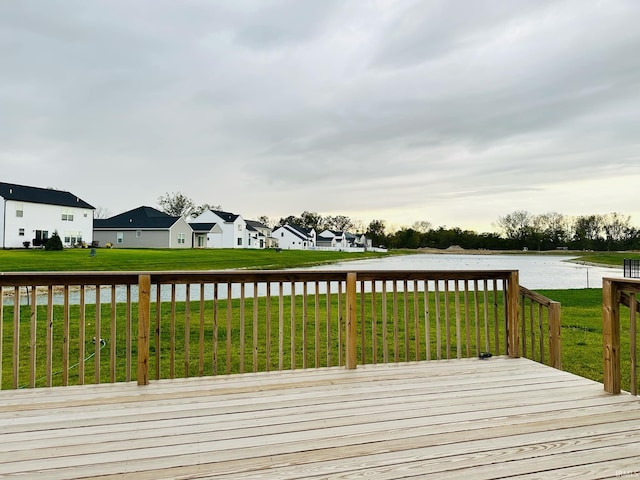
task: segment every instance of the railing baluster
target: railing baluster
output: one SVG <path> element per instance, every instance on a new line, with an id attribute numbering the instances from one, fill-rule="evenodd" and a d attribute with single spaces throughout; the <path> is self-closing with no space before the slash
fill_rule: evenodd
<path id="1" fill-rule="evenodd" d="M 213 320 L 212 359 L 212 369 L 213 375 L 217 375 L 219 366 L 219 294 L 219 285 L 217 281 L 213 287 Z"/>
<path id="2" fill-rule="evenodd" d="M 320 325 L 319 302 L 319 285 L 317 281 L 314 284 L 314 347 L 315 367 L 320 367 Z"/>
<path id="3" fill-rule="evenodd" d="M 376 298 L 376 282 L 372 280 L 371 285 L 371 293 L 370 297 L 371 301 L 371 339 L 372 361 L 373 365 L 377 363 L 377 317 L 376 313 L 377 309 Z"/>
<path id="4" fill-rule="evenodd" d="M 399 362 L 399 334 L 398 321 L 399 323 L 398 314 L 398 300 L 397 283 L 394 279 L 393 284 L 393 328 L 394 350 L 394 362 Z"/>
<path id="5" fill-rule="evenodd" d="M 154 330 L 155 334 L 154 338 L 155 344 L 155 366 L 156 380 L 160 380 L 162 375 L 162 302 L 162 284 L 158 283 L 156 286 L 156 290 L 155 315 L 156 321 Z"/>
<path id="6" fill-rule="evenodd" d="M 431 333 L 430 316 L 429 293 L 429 285 L 428 280 L 424 280 L 424 313 L 425 335 L 426 360 L 431 360 Z"/>
<path id="7" fill-rule="evenodd" d="M 455 309 L 456 323 L 456 358 L 462 358 L 462 348 L 461 325 L 460 301 L 459 298 L 460 294 L 459 289 L 459 284 L 457 280 L 454 280 Z"/>
<path id="8" fill-rule="evenodd" d="M 471 333 L 469 321 L 470 315 L 469 292 L 469 282 L 466 278 L 464 281 L 464 293 L 465 315 L 465 321 L 466 343 L 466 355 L 468 359 L 471 355 Z"/>
<path id="9" fill-rule="evenodd" d="M 13 389 L 17 389 L 19 385 L 19 377 L 20 339 L 20 287 L 16 286 L 14 289 L 14 309 L 13 342 L 14 340 L 13 349 L 13 381 L 12 385 Z"/>
<path id="10" fill-rule="evenodd" d="M 332 366 L 332 333 L 331 310 L 331 282 L 327 280 L 326 285 L 326 293 L 325 297 L 326 307 L 326 344 L 327 366 Z"/>
<path id="11" fill-rule="evenodd" d="M 387 299 L 387 282 L 383 280 L 382 285 L 382 303 L 381 307 L 382 313 L 382 325 L 383 335 L 382 339 L 383 343 L 383 362 L 388 364 L 388 352 L 389 348 L 388 341 L 388 322 Z"/>
<path id="12" fill-rule="evenodd" d="M 439 280 L 434 280 L 434 290 L 435 312 L 436 317 L 435 321 L 436 335 L 436 359 L 438 360 L 442 359 L 442 340 L 441 321 L 440 288 L 439 284 Z"/>
<path id="13" fill-rule="evenodd" d="M 295 282 L 291 282 L 290 309 L 291 313 L 290 318 L 290 366 L 291 370 L 295 370 L 296 366 L 296 295 Z"/>
<path id="14" fill-rule="evenodd" d="M 95 353 L 94 358 L 95 362 L 94 369 L 95 376 L 94 380 L 96 384 L 100 384 L 101 364 L 101 306 L 100 285 L 95 285 L 95 322 L 94 351 Z"/>
<path id="15" fill-rule="evenodd" d="M 303 284 L 303 293 L 302 306 L 303 310 L 302 323 L 302 330 L 303 364 L 304 369 L 308 368 L 308 283 L 305 281 Z"/>
<path id="16" fill-rule="evenodd" d="M 245 353 L 245 284 L 243 281 L 240 285 L 240 360 L 240 373 L 244 373 L 245 369 L 245 363 L 244 359 Z"/>
<path id="17" fill-rule="evenodd" d="M 360 281 L 360 297 L 360 340 L 361 360 L 361 364 L 366 364 L 366 326 L 365 303 L 365 293 L 364 282 Z"/>
<path id="18" fill-rule="evenodd" d="M 636 322 L 637 302 L 635 293 L 630 293 L 630 330 L 630 358 L 631 364 L 630 393 L 633 395 L 637 395 L 637 354 L 636 350 L 637 340 Z"/>
<path id="19" fill-rule="evenodd" d="M 116 285 L 111 285 L 110 294 L 110 325 L 109 344 L 110 360 L 109 364 L 110 370 L 110 382 L 112 383 L 116 382 L 116 373 L 117 363 L 116 359 L 117 333 L 117 326 L 116 319 L 117 321 L 116 308 Z M 159 378 L 157 375 L 155 379 Z"/>
<path id="20" fill-rule="evenodd" d="M 283 281 L 279 282 L 278 315 L 278 369 L 283 371 L 284 367 L 284 360 L 283 356 L 284 348 L 284 306 L 283 285 Z"/>
<path id="21" fill-rule="evenodd" d="M 46 386 L 51 387 L 53 383 L 53 365 L 54 323 L 53 291 L 53 286 L 49 285 L 47 289 L 47 316 L 46 339 Z M 2 335 L 1 331 L 2 329 L 0 326 L 0 358 L 2 357 Z M 0 325 L 1 327 L 3 325 L 2 320 L 2 304 L 0 299 Z M 0 298 L 2 295 L 1 287 L 0 289 Z M 2 378 L 0 365 L 0 379 Z M 1 380 L 0 382 L 0 390 L 1 388 Z"/>
<path id="22" fill-rule="evenodd" d="M 81 285 L 80 288 L 79 333 L 78 344 L 79 342 L 78 355 L 78 365 L 79 385 L 83 385 L 85 381 L 84 379 L 85 375 L 85 345 L 86 335 L 85 331 L 86 327 L 85 322 L 85 285 Z"/>
<path id="23" fill-rule="evenodd" d="M 126 357 L 126 381 L 131 381 L 133 373 L 132 372 L 133 363 L 132 356 L 133 328 L 132 303 L 132 296 L 131 285 L 126 285 L 126 314 L 125 327 Z"/>
<path id="24" fill-rule="evenodd" d="M 205 283 L 201 281 L 200 285 L 199 302 L 199 353 L 198 376 L 204 376 L 205 358 Z"/>
<path id="25" fill-rule="evenodd" d="M 231 367 L 232 357 L 231 353 L 232 347 L 232 284 L 233 283 L 229 282 L 226 284 L 227 288 L 226 313 L 226 373 L 229 374 L 231 373 Z"/>
<path id="26" fill-rule="evenodd" d="M 31 388 L 35 388 L 36 380 L 37 337 L 37 304 L 36 287 L 34 286 L 31 291 L 30 312 L 30 347 L 29 370 L 29 384 Z"/>
<path id="27" fill-rule="evenodd" d="M 259 318 L 258 314 L 259 312 L 258 289 L 258 283 L 254 281 L 253 288 L 253 332 L 252 337 L 253 371 L 254 373 L 258 371 L 258 351 L 259 347 L 258 324 Z"/>
<path id="28" fill-rule="evenodd" d="M 190 311 L 190 299 L 191 285 L 186 283 L 185 288 L 185 298 L 184 333 L 184 356 L 183 360 L 184 370 L 184 378 L 189 378 L 190 374 L 190 333 L 191 327 L 190 322 L 191 318 Z"/>
<path id="29" fill-rule="evenodd" d="M 414 279 L 413 284 L 413 302 L 414 336 L 414 340 L 415 360 L 417 361 L 421 360 L 420 355 L 420 333 L 419 328 L 420 324 L 419 317 L 419 304 L 418 281 Z"/>
<path id="30" fill-rule="evenodd" d="M 175 379 L 176 353 L 176 284 L 172 282 L 171 287 L 171 293 L 170 324 L 170 347 L 169 345 L 170 353 L 170 379 Z"/>

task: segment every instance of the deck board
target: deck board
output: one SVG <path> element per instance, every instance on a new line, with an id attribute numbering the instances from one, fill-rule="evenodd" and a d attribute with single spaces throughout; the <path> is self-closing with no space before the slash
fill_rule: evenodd
<path id="1" fill-rule="evenodd" d="M 161 381 L 141 388 L 132 383 L 0 392 L 0 477 L 91 478 L 362 478 L 386 479 L 397 478 L 615 478 L 618 472 L 640 472 L 640 398 L 627 395 L 606 395 L 601 384 L 524 359 L 493 358 L 486 360 L 470 359 L 362 366 L 353 371 L 337 368 L 316 369 Z"/>

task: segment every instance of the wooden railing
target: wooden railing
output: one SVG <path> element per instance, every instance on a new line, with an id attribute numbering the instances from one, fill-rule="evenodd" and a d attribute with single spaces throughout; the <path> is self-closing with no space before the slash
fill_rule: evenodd
<path id="1" fill-rule="evenodd" d="M 519 295 L 554 311 L 554 303 L 518 286 L 518 271 L 307 271 L 137 272 L 79 273 L 0 273 L 0 325 L 0 376 L 2 388 L 14 388 L 108 382 L 135 380 L 141 385 L 156 379 L 331 366 L 354 368 L 358 364 L 470 357 L 484 354 L 518 356 L 536 354 L 524 337 L 538 334 L 537 341 L 542 339 L 541 330 L 522 328 L 519 323 Z M 538 356 L 538 362 L 550 359 L 553 366 L 559 365 L 559 333 L 549 356 Z"/>
<path id="2" fill-rule="evenodd" d="M 623 373 L 628 373 L 630 380 L 630 392 L 633 396 L 638 394 L 637 383 L 638 376 L 637 365 L 637 326 L 636 322 L 637 314 L 640 310 L 640 303 L 636 295 L 640 292 L 640 280 L 603 278 L 603 345 L 604 387 L 605 391 L 616 394 L 621 392 L 621 384 Z M 629 319 L 628 324 L 621 325 L 621 316 Z M 622 363 L 623 351 L 628 362 Z M 625 335 L 621 336 L 622 327 Z M 624 344 L 620 338 L 625 338 Z"/>
<path id="3" fill-rule="evenodd" d="M 520 300 L 521 312 L 520 322 L 521 330 L 521 352 L 522 356 L 533 359 L 541 363 L 546 363 L 555 368 L 562 369 L 561 345 L 561 306 L 559 302 L 553 301 L 537 293 L 520 286 L 521 302 Z"/>

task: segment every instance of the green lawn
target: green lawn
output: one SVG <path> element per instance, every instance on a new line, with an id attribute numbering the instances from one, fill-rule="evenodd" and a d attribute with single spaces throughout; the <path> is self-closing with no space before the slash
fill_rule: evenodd
<path id="1" fill-rule="evenodd" d="M 239 249 L 101 249 L 95 249 L 95 256 L 91 256 L 91 249 L 66 249 L 62 251 L 48 251 L 37 249 L 0 250 L 0 271 L 9 272 L 32 271 L 150 271 L 173 270 L 214 270 L 243 268 L 262 269 L 279 269 L 301 267 L 354 259 L 374 258 L 407 252 L 398 251 L 383 253 L 370 252 L 360 253 L 303 250 L 282 250 L 278 252 L 274 249 L 259 250 Z"/>

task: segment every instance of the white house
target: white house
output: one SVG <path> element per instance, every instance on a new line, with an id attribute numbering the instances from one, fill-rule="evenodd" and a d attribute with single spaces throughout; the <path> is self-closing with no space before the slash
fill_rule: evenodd
<path id="1" fill-rule="evenodd" d="M 93 240 L 93 215 L 95 208 L 83 200 L 69 192 L 0 182 L 0 248 L 23 248 L 26 241 L 35 246 L 42 246 L 56 231 L 66 247 L 82 243 L 90 244 Z"/>
<path id="2" fill-rule="evenodd" d="M 314 229 L 307 229 L 293 225 L 285 224 L 274 229 L 272 235 L 273 237 L 278 243 L 279 248 L 284 249 L 311 249 L 316 247 L 316 233 Z"/>
<path id="3" fill-rule="evenodd" d="M 247 230 L 247 224 L 241 215 L 215 210 L 206 210 L 196 217 L 192 222 L 196 224 L 209 223 L 215 223 L 221 230 L 221 234 L 209 235 L 206 246 L 210 248 L 245 248 L 249 247 L 249 234 Z"/>
<path id="4" fill-rule="evenodd" d="M 338 249 L 342 248 L 346 248 L 352 246 L 350 242 L 349 243 L 349 238 L 354 236 L 345 232 L 333 231 L 327 229 L 318 234 L 316 241 L 316 245 L 319 247 L 330 247 Z"/>
<path id="5" fill-rule="evenodd" d="M 258 221 L 250 220 L 246 220 L 247 228 L 249 235 L 249 246 L 252 248 L 271 248 L 279 246 L 272 236 L 272 229 Z"/>

